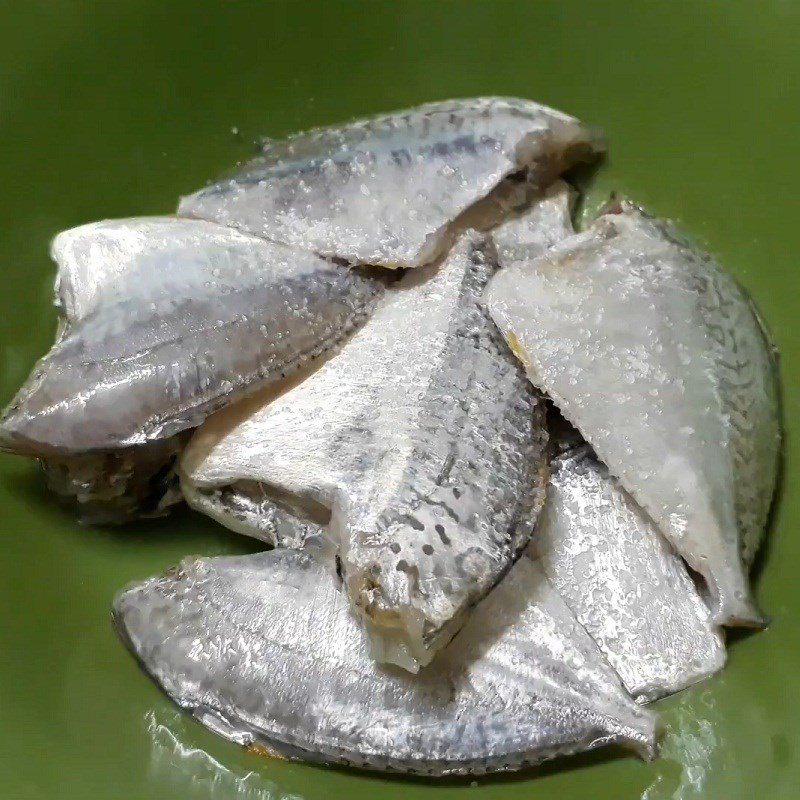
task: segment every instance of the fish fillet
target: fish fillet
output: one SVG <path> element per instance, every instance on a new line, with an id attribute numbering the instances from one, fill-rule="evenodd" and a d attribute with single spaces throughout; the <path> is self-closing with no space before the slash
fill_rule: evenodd
<path id="1" fill-rule="evenodd" d="M 622 679 L 627 690 L 639 701 L 649 701 L 678 691 L 719 671 L 726 661 L 723 640 L 684 565 L 653 524 L 574 430 L 562 430 L 557 437 L 558 451 L 552 463 L 546 503 L 538 521 L 532 547 L 546 575 Z"/>
<path id="2" fill-rule="evenodd" d="M 190 235 L 213 242 L 220 249 L 237 240 L 246 244 L 246 237 L 233 235 L 227 229 L 192 220 L 179 221 L 170 217 L 152 217 L 133 220 L 107 220 L 84 225 L 59 233 L 51 243 L 50 255 L 57 267 L 54 289 L 54 304 L 59 311 L 57 341 L 63 338 L 70 327 L 104 304 L 109 305 L 139 293 L 141 279 L 149 273 L 149 280 L 176 280 L 172 265 L 186 258 L 186 240 Z M 142 517 L 162 515 L 182 499 L 174 467 L 177 456 L 185 442 L 185 436 L 177 436 L 158 442 L 106 453 L 83 453 L 39 459 L 50 491 L 74 503 L 80 522 L 90 524 L 120 524 Z"/>
<path id="3" fill-rule="evenodd" d="M 74 238 L 86 237 L 97 246 L 83 249 L 87 258 L 100 260 L 107 275 L 114 271 L 107 263 L 114 249 L 107 246 L 109 227 L 119 226 L 117 258 L 124 262 L 117 270 L 120 289 L 117 301 L 101 302 L 104 292 L 94 293 L 95 308 L 70 326 L 39 364 L 0 420 L 0 445 L 6 450 L 41 456 L 115 450 L 164 439 L 198 425 L 207 415 L 258 387 L 279 379 L 342 340 L 365 319 L 384 286 L 382 277 L 327 261 L 305 251 L 278 245 L 205 223 L 145 219 L 106 223 L 98 238 L 96 225 L 74 231 Z M 78 307 L 64 288 L 64 301 L 74 314 Z"/>
<path id="4" fill-rule="evenodd" d="M 571 165 L 597 156 L 603 146 L 598 136 L 572 117 L 525 99 L 488 97 L 439 102 L 295 135 L 284 141 L 267 141 L 260 156 L 225 178 L 181 199 L 178 216 L 208 219 L 264 237 L 356 263 L 412 268 L 432 261 L 448 247 L 459 217 L 511 175 L 525 171 L 529 187 L 542 190 Z"/>
<path id="5" fill-rule="evenodd" d="M 532 561 L 522 557 L 506 578 L 483 602 L 437 662 L 416 676 L 375 664 L 363 631 L 346 598 L 317 560 L 292 549 L 243 557 L 185 560 L 177 570 L 125 590 L 115 601 L 114 620 L 124 640 L 156 683 L 180 706 L 225 738 L 291 758 L 431 776 L 519 769 L 553 757 L 618 742 L 650 758 L 655 752 L 655 718 L 631 700 L 593 643 Z"/>
<path id="6" fill-rule="evenodd" d="M 336 547 L 348 592 L 369 627 L 376 658 L 415 670 L 429 661 L 462 624 L 467 610 L 499 580 L 526 545 L 543 499 L 546 473 L 544 405 L 478 301 L 496 265 L 477 240 L 465 236 L 441 266 L 411 272 L 388 291 L 372 318 L 335 356 L 297 386 L 258 407 L 255 401 L 215 416 L 194 436 L 181 463 L 186 501 L 230 527 L 280 545 L 299 546 L 309 536 L 327 536 Z"/>
<path id="7" fill-rule="evenodd" d="M 492 316 L 523 363 L 532 382 L 550 395 L 565 417 L 575 425 L 630 494 L 642 506 L 692 568 L 705 578 L 715 624 L 758 625 L 764 621 L 752 601 L 743 554 L 763 530 L 776 479 L 779 427 L 775 369 L 772 351 L 746 294 L 709 257 L 692 249 L 669 227 L 626 203 L 614 206 L 585 231 L 556 245 L 541 257 L 515 262 L 496 275 L 486 295 Z"/>

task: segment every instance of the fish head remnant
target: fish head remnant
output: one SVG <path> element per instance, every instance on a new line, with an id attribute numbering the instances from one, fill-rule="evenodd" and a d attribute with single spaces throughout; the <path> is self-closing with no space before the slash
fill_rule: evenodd
<path id="1" fill-rule="evenodd" d="M 60 457 L 56 456 L 40 459 L 48 489 L 75 506 L 80 523 L 87 524 L 123 524 L 138 518 L 164 516 L 175 505 L 182 501 L 175 467 L 180 452 L 188 437 L 185 433 L 147 445 L 108 452 L 84 453 Z"/>

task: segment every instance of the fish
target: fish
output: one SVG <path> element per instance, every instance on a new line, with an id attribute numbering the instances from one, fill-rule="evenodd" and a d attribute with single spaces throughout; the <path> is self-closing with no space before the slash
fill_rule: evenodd
<path id="1" fill-rule="evenodd" d="M 123 641 L 160 688 L 177 704 L 217 734 L 254 750 L 292 759 L 435 777 L 520 769 L 554 757 L 613 744 L 625 745 L 645 758 L 653 758 L 657 745 L 655 714 L 636 704 L 532 559 L 521 557 L 500 585 L 487 596 L 440 658 L 418 675 L 378 665 L 371 656 L 365 633 L 344 593 L 331 579 L 324 564 L 303 550 L 279 549 L 248 556 L 187 559 L 164 575 L 127 588 L 114 600 L 113 619 Z"/>
<path id="2" fill-rule="evenodd" d="M 557 244 L 540 257 L 508 264 L 494 277 L 485 294 L 490 313 L 525 368 L 531 382 L 549 396 L 567 420 L 577 428 L 615 478 L 652 519 L 689 566 L 705 580 L 705 597 L 716 625 L 762 626 L 766 621 L 754 602 L 749 584 L 746 552 L 762 533 L 776 482 L 780 436 L 776 365 L 773 351 L 746 292 L 708 255 L 697 250 L 669 224 L 653 218 L 628 201 L 616 200 L 584 231 Z"/>
<path id="3" fill-rule="evenodd" d="M 213 270 L 235 269 L 239 260 L 243 268 L 255 267 L 268 251 L 261 253 L 258 241 L 224 227 L 197 220 L 184 220 L 171 216 L 146 216 L 142 217 L 103 220 L 81 225 L 58 233 L 50 244 L 50 256 L 57 269 L 54 285 L 54 303 L 67 328 L 83 319 L 98 308 L 149 292 L 161 294 L 178 294 L 184 281 L 202 281 L 215 277 Z M 210 268 L 212 275 L 203 275 Z"/>
<path id="4" fill-rule="evenodd" d="M 547 491 L 547 500 L 538 521 L 531 548 L 539 566 L 620 677 L 628 692 L 639 702 L 649 702 L 681 690 L 714 674 L 724 666 L 726 653 L 723 639 L 683 562 L 650 519 L 611 475 L 578 433 L 562 422 L 556 431 L 551 425 L 551 440 L 556 442 Z"/>
<path id="5" fill-rule="evenodd" d="M 171 217 L 139 217 L 134 225 L 123 225 L 120 220 L 102 220 L 58 233 L 50 244 L 50 256 L 57 268 L 54 284 L 54 305 L 58 312 L 57 343 L 69 329 L 99 306 L 116 302 L 137 291 L 142 272 L 149 269 L 159 270 L 155 260 L 165 255 L 164 251 L 151 248 L 154 238 L 166 248 L 169 235 L 178 227 L 184 234 L 193 230 L 199 235 L 214 235 L 218 243 L 224 243 L 226 232 L 201 223 L 178 223 Z M 182 500 L 174 465 L 187 437 L 180 435 L 156 443 L 109 452 L 73 454 L 39 459 L 48 489 L 75 507 L 79 521 L 84 524 L 122 524 L 144 517 L 163 516 Z"/>
<path id="6" fill-rule="evenodd" d="M 79 522 L 88 525 L 121 525 L 140 518 L 152 518 L 166 515 L 177 505 L 183 501 L 176 469 L 178 457 L 187 440 L 186 434 L 178 435 L 144 445 L 110 452 L 84 453 L 61 457 L 53 456 L 39 459 L 47 487 L 76 511 Z"/>
<path id="7" fill-rule="evenodd" d="M 542 189 L 573 165 L 598 158 L 605 149 L 601 135 L 572 117 L 529 100 L 499 96 L 441 101 L 291 136 L 283 141 L 267 140 L 259 156 L 220 180 L 180 199 L 177 214 L 182 217 L 205 219 L 351 263 L 369 264 L 391 268 L 412 268 L 428 264 L 442 256 L 463 228 L 458 220 L 512 175 L 534 192 Z"/>
<path id="8" fill-rule="evenodd" d="M 562 180 L 556 180 L 533 198 L 530 203 L 523 202 L 520 207 L 490 230 L 500 265 L 505 266 L 520 260 L 533 258 L 541 255 L 554 245 L 575 234 L 572 219 L 578 194 L 571 185 Z"/>
<path id="9" fill-rule="evenodd" d="M 103 223 L 101 235 L 95 225 L 73 230 L 73 252 L 86 270 L 60 282 L 60 295 L 69 315 L 86 314 L 67 326 L 48 354 L 41 359 L 0 420 L 0 447 L 8 451 L 43 457 L 114 451 L 168 439 L 200 424 L 208 414 L 260 387 L 276 381 L 333 347 L 363 323 L 385 288 L 386 276 L 323 259 L 305 250 L 279 245 L 207 222 L 146 218 Z M 90 289 L 79 304 L 68 287 L 82 284 Z M 61 234 L 60 247 L 66 248 L 68 236 Z M 109 292 L 99 287 L 114 284 Z M 104 277 L 93 283 L 91 275 Z"/>
<path id="10" fill-rule="evenodd" d="M 259 404 L 226 410 L 198 430 L 184 453 L 179 469 L 186 502 L 233 529 L 281 546 L 312 546 L 334 552 L 348 593 L 368 628 L 376 659 L 414 671 L 428 663 L 462 625 L 470 608 L 496 584 L 528 544 L 544 496 L 547 474 L 545 407 L 479 301 L 497 261 L 485 239 L 466 233 L 441 265 L 410 271 L 388 291 L 369 321 L 329 360 L 298 384 Z"/>

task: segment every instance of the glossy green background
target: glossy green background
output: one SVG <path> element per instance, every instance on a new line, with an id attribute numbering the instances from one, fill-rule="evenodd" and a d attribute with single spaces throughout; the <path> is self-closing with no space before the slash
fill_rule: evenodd
<path id="1" fill-rule="evenodd" d="M 174 712 L 119 645 L 109 625 L 109 602 L 124 583 L 159 571 L 187 553 L 246 552 L 250 544 L 187 512 L 130 530 L 84 530 L 44 492 L 33 464 L 7 456 L 0 458 L 2 549 L 0 559 L 0 796 L 11 798 L 342 798 L 590 798 L 600 800 L 764 797 L 776 800 L 800 797 L 800 628 L 798 624 L 799 508 L 796 416 L 800 408 L 800 331 L 797 266 L 800 170 L 800 3 L 787 0 L 516 2 L 264 2 L 0 0 L 0 398 L 5 402 L 49 343 L 54 329 L 47 244 L 57 230 L 98 218 L 172 211 L 177 198 L 251 152 L 251 139 L 433 99 L 489 93 L 529 95 L 606 128 L 613 152 L 587 203 L 595 207 L 611 187 L 628 193 L 660 214 L 677 219 L 727 263 L 758 300 L 782 350 L 787 438 L 784 487 L 757 590 L 774 621 L 764 635 L 739 638 L 730 649 L 730 665 L 720 677 L 665 704 L 666 757 L 649 766 L 628 757 L 595 756 L 545 768 L 533 775 L 434 786 L 264 760 L 223 742 Z"/>

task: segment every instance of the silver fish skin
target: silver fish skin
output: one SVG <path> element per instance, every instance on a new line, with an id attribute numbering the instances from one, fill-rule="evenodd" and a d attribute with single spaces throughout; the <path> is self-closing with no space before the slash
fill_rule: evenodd
<path id="1" fill-rule="evenodd" d="M 464 237 L 441 266 L 411 272 L 389 290 L 371 319 L 337 354 L 306 380 L 259 408 L 231 409 L 209 421 L 194 437 L 181 461 L 182 485 L 187 501 L 230 527 L 281 544 L 296 546 L 310 536 L 326 536 L 336 546 L 348 593 L 368 625 L 376 658 L 414 671 L 431 660 L 463 622 L 469 608 L 499 580 L 527 544 L 544 497 L 547 469 L 544 405 L 478 301 L 496 265 L 477 238 Z"/>
<path id="2" fill-rule="evenodd" d="M 676 692 L 719 671 L 725 664 L 725 648 L 722 638 L 683 563 L 650 520 L 573 429 L 556 434 L 558 446 L 552 465 L 545 506 L 540 516 L 531 547 L 545 574 L 619 675 L 627 690 L 640 702 L 648 702 Z"/>
<path id="3" fill-rule="evenodd" d="M 187 560 L 170 573 L 125 590 L 114 602 L 114 621 L 128 647 L 167 695 L 217 733 L 240 744 L 260 746 L 290 758 L 411 774 L 439 776 L 519 769 L 558 756 L 617 742 L 650 759 L 656 748 L 655 716 L 632 701 L 597 649 L 531 559 L 522 557 L 504 580 L 480 605 L 457 637 L 434 664 L 415 676 L 375 664 L 361 623 L 320 562 L 299 550 L 277 550 L 250 556 Z"/>
<path id="4" fill-rule="evenodd" d="M 192 220 L 179 221 L 170 217 L 141 217 L 134 220 L 106 220 L 87 224 L 61 232 L 51 241 L 50 256 L 58 268 L 54 284 L 54 304 L 59 312 L 57 342 L 65 336 L 70 327 L 104 304 L 111 304 L 138 293 L 143 274 L 151 273 L 149 280 L 174 280 L 171 269 L 165 268 L 174 252 L 177 261 L 181 258 L 182 239 L 190 234 L 211 239 L 224 246 L 237 238 L 223 228 Z M 142 517 L 162 516 L 182 500 L 174 465 L 186 437 L 178 436 L 141 446 L 110 452 L 86 453 L 40 459 L 48 488 L 75 507 L 79 521 L 84 524 L 123 524 Z"/>
<path id="5" fill-rule="evenodd" d="M 299 505 L 289 496 L 276 497 L 276 486 L 267 491 L 259 481 L 240 480 L 234 485 L 216 487 L 205 478 L 205 469 L 211 464 L 196 465 L 194 475 L 202 485 L 186 480 L 183 487 L 193 507 L 237 532 L 260 539 L 274 546 L 300 547 L 309 539 L 319 542 L 324 537 L 329 514 L 323 509 Z M 538 255 L 557 242 L 574 233 L 571 218 L 577 194 L 567 182 L 557 180 L 532 200 L 515 195 L 514 187 L 509 186 L 506 193 L 504 209 L 507 213 L 515 201 L 519 207 L 514 215 L 492 229 L 491 234 L 501 264 L 509 263 L 522 256 Z M 268 390 L 225 414 L 222 426 L 228 431 L 234 424 L 234 419 L 243 421 L 272 399 L 276 394 Z M 198 440 L 216 437 L 211 431 L 217 423 L 211 423 Z M 477 212 L 475 222 L 485 221 L 486 215 Z M 202 446 L 192 450 L 196 453 L 203 450 Z"/>
<path id="6" fill-rule="evenodd" d="M 208 219 L 264 237 L 356 263 L 390 267 L 416 267 L 434 261 L 449 246 L 453 225 L 460 215 L 491 192 L 506 176 L 526 170 L 530 187 L 542 189 L 573 164 L 596 157 L 604 148 L 599 136 L 572 117 L 528 100 L 498 96 L 437 102 L 292 136 L 284 141 L 267 141 L 260 156 L 229 176 L 180 200 L 178 216 Z"/>
<path id="7" fill-rule="evenodd" d="M 612 473 L 655 522 L 685 560 L 705 578 L 715 624 L 760 626 L 764 621 L 752 600 L 743 553 L 761 535 L 774 489 L 780 436 L 775 366 L 772 352 L 747 295 L 712 259 L 688 246 L 668 224 L 652 219 L 630 203 L 617 203 L 582 233 L 560 243 L 539 258 L 515 263 L 498 273 L 489 288 L 486 299 L 493 317 L 524 364 L 532 382 L 550 395 L 565 417 L 577 427 Z"/>
<path id="8" fill-rule="evenodd" d="M 216 267 L 225 269 L 224 261 L 257 264 L 260 246 L 253 238 L 234 230 L 200 220 L 179 219 L 170 215 L 96 221 L 63 231 L 56 235 L 50 245 L 50 255 L 57 268 L 54 286 L 54 303 L 69 326 L 81 320 L 98 308 L 140 295 L 145 288 L 148 292 L 179 295 L 183 280 L 195 278 L 204 281 L 203 266 L 204 259 L 223 259 Z M 194 245 L 199 250 L 193 257 L 199 271 L 187 273 L 187 263 L 192 257 L 191 249 Z"/>
<path id="9" fill-rule="evenodd" d="M 209 224 L 188 226 L 182 221 L 165 222 L 160 236 L 153 233 L 153 220 L 120 220 L 119 227 L 152 233 L 145 251 L 135 247 L 120 252 L 119 258 L 135 261 L 120 268 L 124 299 L 102 303 L 70 327 L 37 366 L 0 421 L 0 446 L 7 450 L 41 456 L 115 450 L 163 439 L 200 424 L 207 415 L 258 387 L 279 379 L 339 342 L 363 322 L 385 286 L 382 277 L 327 261 L 305 251 L 278 245 Z M 109 252 L 100 247 L 96 253 L 104 258 Z"/>
<path id="10" fill-rule="evenodd" d="M 533 203 L 504 221 L 492 230 L 491 234 L 498 256 L 499 263 L 503 266 L 522 260 L 540 256 L 555 244 L 575 234 L 572 222 L 572 215 L 577 197 L 577 193 L 566 181 L 556 180 L 535 198 Z"/>

